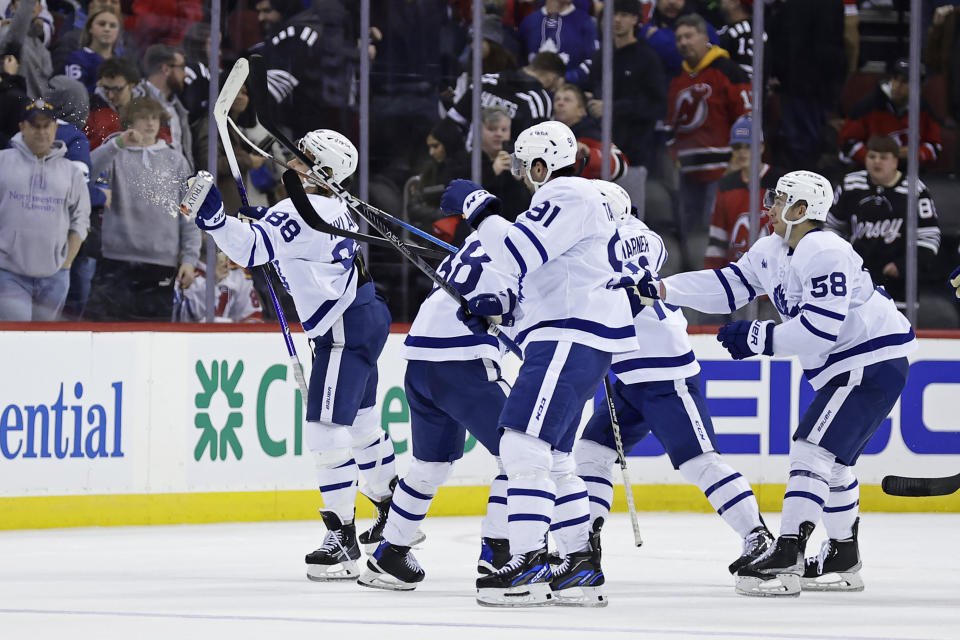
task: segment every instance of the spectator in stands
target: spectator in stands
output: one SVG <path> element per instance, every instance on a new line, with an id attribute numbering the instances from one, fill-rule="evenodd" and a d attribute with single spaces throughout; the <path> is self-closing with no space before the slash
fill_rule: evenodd
<path id="1" fill-rule="evenodd" d="M 81 172 L 74 164 L 64 158 L 66 146 L 55 138 L 57 126 L 53 106 L 41 99 L 26 105 L 22 112 L 19 132 L 12 140 L 13 148 L 0 151 L 0 172 L 5 187 L 0 190 L 0 288 L 0 321 L 52 321 L 57 319 L 66 297 L 69 284 L 69 269 L 87 233 L 90 209 L 88 192 Z"/>
<path id="2" fill-rule="evenodd" d="M 0 27 L 0 51 L 15 54 L 20 64 L 19 74 L 25 78 L 27 96 L 31 99 L 37 99 L 41 97 L 52 72 L 51 56 L 44 42 L 44 21 L 39 18 L 42 7 L 39 0 L 12 0 L 9 7 L 14 11 L 12 21 Z"/>
<path id="3" fill-rule="evenodd" d="M 175 283 L 186 289 L 192 284 L 200 243 L 199 230 L 188 218 L 179 214 L 179 204 L 186 190 L 186 183 L 191 171 L 183 155 L 158 138 L 161 122 L 167 113 L 163 105 L 150 97 L 132 99 L 121 112 L 125 131 L 110 138 L 92 153 L 94 174 L 105 173 L 112 189 L 111 205 L 104 214 L 102 233 L 102 257 L 98 262 L 86 311 L 88 319 L 130 321 L 170 321 L 173 309 Z"/>
<path id="4" fill-rule="evenodd" d="M 589 75 L 593 57 L 599 47 L 597 25 L 587 12 L 574 6 L 573 0 L 547 0 L 539 11 L 530 14 L 520 24 L 519 33 L 527 59 L 531 62 L 538 53 L 551 52 L 559 54 L 565 65 L 565 81 L 580 85 Z"/>
<path id="5" fill-rule="evenodd" d="M 942 74 L 946 91 L 947 112 L 946 117 L 948 126 L 955 126 L 960 119 L 960 30 L 958 26 L 960 19 L 960 5 L 944 5 L 937 8 L 934 13 L 931 26 L 928 32 L 923 57 L 927 69 L 932 73 Z"/>
<path id="6" fill-rule="evenodd" d="M 721 0 L 721 6 L 726 22 L 718 33 L 719 45 L 728 51 L 732 60 L 738 64 L 748 76 L 752 76 L 753 70 L 753 55 L 752 10 L 753 0 Z"/>
<path id="7" fill-rule="evenodd" d="M 258 323 L 263 321 L 262 305 L 252 281 L 242 268 L 232 266 L 228 256 L 217 250 L 215 268 L 215 308 L 213 321 L 219 323 Z M 175 320 L 179 322 L 206 322 L 206 265 L 202 259 L 195 268 L 195 276 L 193 284 L 185 290 L 177 288 L 175 302 Z"/>
<path id="8" fill-rule="evenodd" d="M 587 113 L 585 95 L 576 85 L 566 84 L 557 90 L 554 96 L 554 119 L 566 124 L 576 136 L 578 144 L 578 159 L 581 163 L 580 176 L 589 179 L 598 179 L 602 177 L 602 136 L 600 123 Z M 626 171 L 628 166 L 623 153 L 613 144 L 610 150 L 610 180 L 618 180 Z"/>
<path id="9" fill-rule="evenodd" d="M 521 55 L 520 50 L 519 37 L 514 29 L 505 25 L 499 16 L 489 13 L 484 16 L 483 25 L 482 58 L 482 74 L 498 73 L 508 69 L 514 69 L 518 67 L 518 59 Z M 469 83 L 469 77 L 472 67 L 472 27 L 468 39 L 459 58 L 460 67 L 464 70 L 459 75 L 457 80 L 458 86 L 463 82 Z"/>
<path id="10" fill-rule="evenodd" d="M 908 107 L 909 95 L 909 61 L 902 58 L 895 62 L 892 73 L 889 78 L 880 81 L 873 92 L 855 104 L 840 130 L 839 139 L 842 161 L 863 166 L 868 152 L 865 144 L 873 136 L 889 136 L 896 140 L 899 146 L 897 156 L 905 168 L 908 151 L 907 131 L 909 119 Z M 921 166 L 934 163 L 941 150 L 940 127 L 931 114 L 929 106 L 921 96 L 921 110 L 919 124 L 920 145 L 918 154 Z"/>
<path id="11" fill-rule="evenodd" d="M 650 44 L 659 56 L 662 62 L 667 82 L 681 73 L 683 58 L 677 47 L 677 42 L 674 32 L 679 18 L 696 12 L 695 3 L 691 0 L 659 0 L 648 22 L 643 27 L 641 34 Z M 719 45 L 719 39 L 715 29 L 712 25 L 704 21 L 706 26 L 708 39 L 711 44 Z"/>
<path id="12" fill-rule="evenodd" d="M 898 169 L 899 142 L 888 136 L 874 135 L 866 142 L 866 169 L 847 174 L 838 188 L 834 205 L 827 219 L 827 227 L 848 239 L 863 260 L 875 283 L 883 286 L 896 301 L 903 301 L 905 296 L 906 221 L 907 211 L 907 176 Z M 943 274 L 932 272 L 940 246 L 941 234 L 933 198 L 922 181 L 919 187 L 917 253 L 918 279 L 922 281 L 939 281 Z"/>
<path id="13" fill-rule="evenodd" d="M 531 195 L 524 183 L 513 176 L 511 172 L 511 155 L 503 146 L 511 140 L 511 120 L 507 111 L 502 107 L 489 107 L 482 110 L 481 144 L 482 174 L 481 184 L 486 190 L 500 198 L 503 202 L 502 208 L 504 215 L 512 217 L 525 210 L 529 206 Z"/>
<path id="14" fill-rule="evenodd" d="M 454 179 L 470 175 L 471 161 L 465 149 L 463 137 L 457 126 L 450 119 L 442 119 L 435 124 L 426 139 L 429 159 L 421 169 L 419 187 L 414 195 L 418 196 L 409 210 L 410 221 L 426 231 L 432 229 L 448 242 L 458 245 L 471 231 L 460 216 L 447 216 L 442 223 L 437 219 L 440 213 L 439 200 L 446 185 Z"/>
<path id="15" fill-rule="evenodd" d="M 0 53 L 0 149 L 5 149 L 8 145 L 10 140 L 19 130 L 19 120 L 20 114 L 27 101 L 26 92 L 26 80 L 18 74 L 19 68 L 19 62 L 15 54 L 9 53 Z"/>
<path id="16" fill-rule="evenodd" d="M 210 26 L 208 22 L 196 22 L 189 27 L 181 45 L 185 55 L 187 65 L 185 69 L 184 89 L 180 96 L 181 100 L 188 112 L 188 119 L 190 123 L 195 123 L 203 117 L 208 115 L 208 111 L 210 72 L 208 65 L 210 52 Z M 226 64 L 221 76 L 228 75 Z"/>
<path id="17" fill-rule="evenodd" d="M 186 74 L 185 56 L 182 51 L 174 47 L 162 44 L 155 44 L 148 47 L 144 55 L 143 66 L 145 77 L 139 86 L 145 94 L 160 103 L 168 113 L 169 118 L 166 130 L 161 130 L 160 137 L 169 142 L 172 147 L 184 155 L 191 169 L 194 165 L 192 153 L 192 135 L 187 111 L 179 98 L 179 94 L 183 91 Z"/>
<path id="18" fill-rule="evenodd" d="M 128 27 L 138 41 L 145 44 L 179 45 L 189 25 L 202 20 L 204 16 L 202 0 L 133 0 L 131 6 L 131 14 L 128 20 Z"/>
<path id="19" fill-rule="evenodd" d="M 78 27 L 59 33 L 50 47 L 53 69 L 58 70 L 64 69 L 68 58 L 75 50 L 82 49 L 81 39 L 84 33 L 83 27 L 86 21 L 87 16 L 105 9 L 111 10 L 122 19 L 120 24 L 124 24 L 124 14 L 122 10 L 120 0 L 91 0 L 85 12 L 81 10 L 76 14 L 80 21 Z M 140 48 L 129 32 L 121 28 L 119 39 L 113 50 L 114 57 L 121 56 L 135 63 L 139 60 L 139 54 Z"/>
<path id="20" fill-rule="evenodd" d="M 131 101 L 134 87 L 142 80 L 134 64 L 125 59 L 116 57 L 104 61 L 97 70 L 97 87 L 91 98 L 90 113 L 84 131 L 90 142 L 91 150 L 96 149 L 107 137 L 121 130 L 120 110 Z"/>
<path id="21" fill-rule="evenodd" d="M 738 119 L 731 128 L 729 141 L 732 152 L 727 174 L 719 181 L 715 203 L 710 222 L 709 239 L 703 265 L 705 269 L 718 269 L 738 260 L 750 247 L 750 226 L 749 173 L 751 157 L 751 134 L 752 116 L 746 115 Z M 759 225 L 756 239 L 768 235 L 772 230 L 768 213 L 762 206 L 765 190 L 775 188 L 777 179 L 783 175 L 785 171 L 773 169 L 767 163 L 760 163 L 760 190 L 757 205 L 759 212 Z M 764 147 L 761 139 L 760 150 L 762 155 Z"/>
<path id="22" fill-rule="evenodd" d="M 555 53 L 545 52 L 536 55 L 528 65 L 520 69 L 504 71 L 498 74 L 485 75 L 482 80 L 481 105 L 500 106 L 506 111 L 512 122 L 512 128 L 518 132 L 552 117 L 552 104 L 551 95 L 564 82 L 565 66 L 560 56 Z M 472 84 L 455 97 L 454 105 L 446 115 L 455 122 L 465 131 L 469 130 L 472 111 Z"/>
<path id="23" fill-rule="evenodd" d="M 667 101 L 667 83 L 660 58 L 645 39 L 637 40 L 636 29 L 641 17 L 642 6 L 638 0 L 615 0 L 613 22 L 613 139 L 628 158 L 630 164 L 652 168 L 656 151 L 655 130 L 657 122 L 665 117 Z M 592 71 L 586 86 L 588 97 L 587 108 L 590 115 L 599 120 L 603 109 L 601 82 L 603 75 L 602 56 L 599 51 L 594 59 Z"/>
<path id="24" fill-rule="evenodd" d="M 795 169 L 817 169 L 823 143 L 828 114 L 836 109 L 846 74 L 844 59 L 844 12 L 842 0 L 783 0 L 772 5 L 767 30 L 768 42 L 767 55 L 771 60 L 771 82 L 779 87 L 781 109 L 780 138 L 775 146 L 776 164 Z"/>
<path id="25" fill-rule="evenodd" d="M 671 151 L 678 163 L 680 174 L 680 199 L 682 232 L 706 228 L 713 205 L 719 179 L 723 176 L 730 155 L 729 130 L 738 118 L 751 110 L 751 87 L 746 74 L 732 61 L 725 50 L 710 43 L 706 23 L 697 13 L 680 16 L 676 23 L 677 47 L 683 57 L 683 73 L 671 80 L 667 125 L 674 135 L 671 143 Z"/>
<path id="26" fill-rule="evenodd" d="M 89 93 L 93 93 L 96 87 L 97 69 L 102 62 L 113 57 L 115 48 L 119 41 L 121 32 L 121 17 L 111 9 L 103 8 L 95 12 L 91 12 L 85 24 L 80 43 L 82 47 L 74 51 L 68 56 L 64 69 L 67 76 L 83 83 Z"/>

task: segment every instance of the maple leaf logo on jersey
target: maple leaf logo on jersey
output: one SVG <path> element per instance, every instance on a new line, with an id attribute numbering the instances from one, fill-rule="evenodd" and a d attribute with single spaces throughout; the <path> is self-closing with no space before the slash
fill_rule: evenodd
<path id="1" fill-rule="evenodd" d="M 792 318 L 799 314 L 799 306 L 795 305 L 791 308 L 788 303 L 781 285 L 777 285 L 774 290 L 773 295 L 773 300 L 776 307 L 781 314 L 781 315 Z"/>
<path id="2" fill-rule="evenodd" d="M 708 113 L 708 99 L 712 94 L 712 87 L 705 83 L 698 83 L 680 90 L 676 97 L 676 113 L 674 127 L 677 132 L 684 132 L 693 130 L 698 128 L 706 121 Z"/>

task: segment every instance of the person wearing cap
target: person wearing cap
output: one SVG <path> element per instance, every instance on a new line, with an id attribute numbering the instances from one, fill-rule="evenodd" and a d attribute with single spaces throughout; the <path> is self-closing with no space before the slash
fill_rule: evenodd
<path id="1" fill-rule="evenodd" d="M 840 157 L 844 162 L 864 167 L 867 155 L 867 141 L 873 136 L 889 136 L 894 138 L 899 146 L 898 157 L 904 167 L 908 152 L 907 144 L 909 85 L 909 61 L 904 57 L 894 63 L 889 77 L 880 81 L 872 93 L 857 102 L 851 110 L 839 133 Z M 931 114 L 930 107 L 921 95 L 919 129 L 920 143 L 918 155 L 921 166 L 930 165 L 936 162 L 941 149 L 941 135 L 939 125 Z"/>
<path id="2" fill-rule="evenodd" d="M 0 321 L 57 321 L 67 295 L 70 267 L 89 229 L 90 201 L 85 180 L 80 170 L 65 157 L 67 147 L 55 138 L 57 127 L 55 111 L 48 102 L 40 99 L 27 104 L 23 109 L 18 133 L 11 141 L 12 148 L 0 151 L 0 172 L 5 186 L 0 192 L 0 290 Z"/>
<path id="3" fill-rule="evenodd" d="M 731 128 L 729 141 L 732 152 L 727 174 L 720 180 L 710 222 L 709 239 L 704 259 L 703 269 L 720 269 L 740 259 L 750 246 L 750 224 L 749 175 L 751 156 L 751 135 L 752 117 L 747 115 L 738 119 Z M 776 180 L 787 172 L 772 168 L 768 164 L 761 162 L 759 174 L 761 187 L 757 204 L 760 216 L 757 239 L 770 234 L 772 230 L 768 213 L 761 205 L 766 190 L 775 188 Z M 762 135 L 759 149 L 762 156 L 764 148 Z"/>

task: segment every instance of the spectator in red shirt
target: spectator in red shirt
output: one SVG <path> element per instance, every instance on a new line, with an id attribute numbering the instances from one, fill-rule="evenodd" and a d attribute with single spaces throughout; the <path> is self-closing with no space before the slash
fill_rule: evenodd
<path id="1" fill-rule="evenodd" d="M 898 157 L 902 165 L 907 159 L 907 141 L 909 86 L 909 60 L 902 58 L 895 63 L 890 77 L 880 82 L 872 93 L 857 103 L 851 110 L 839 133 L 841 159 L 849 163 L 854 163 L 860 167 L 864 166 L 867 154 L 866 142 L 873 136 L 888 136 L 894 138 L 900 147 Z M 921 109 L 919 127 L 920 142 L 919 157 L 921 165 L 935 163 L 941 148 L 940 127 L 931 114 L 929 106 L 921 97 Z"/>
<path id="2" fill-rule="evenodd" d="M 140 82 L 140 75 L 133 63 L 123 58 L 113 57 L 101 63 L 97 71 L 97 86 L 91 98 L 90 111 L 84 131 L 90 142 L 91 151 L 96 148 L 111 135 L 122 130 L 119 111 L 131 101 L 133 88 Z"/>

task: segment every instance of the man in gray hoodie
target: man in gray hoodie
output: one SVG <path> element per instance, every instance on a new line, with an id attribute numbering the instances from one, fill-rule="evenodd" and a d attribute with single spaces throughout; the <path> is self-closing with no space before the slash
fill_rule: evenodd
<path id="1" fill-rule="evenodd" d="M 85 179 L 80 170 L 65 157 L 67 147 L 55 138 L 57 126 L 53 106 L 41 99 L 26 105 L 19 125 L 20 131 L 11 141 L 12 148 L 0 151 L 0 293 L 0 321 L 51 321 L 57 319 L 65 300 L 69 284 L 69 270 L 89 228 L 90 202 Z"/>

